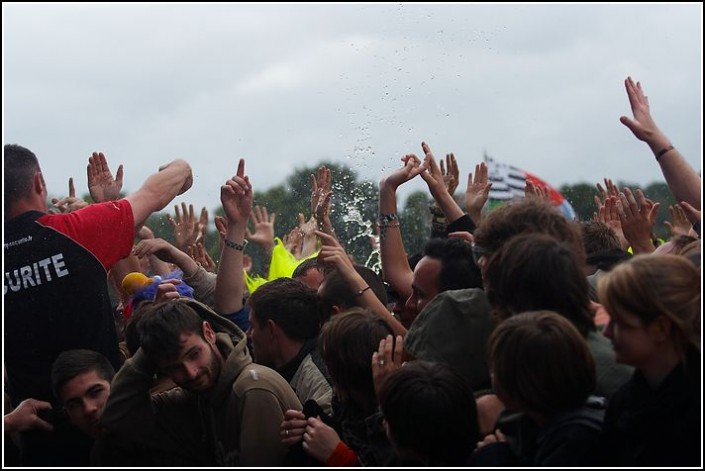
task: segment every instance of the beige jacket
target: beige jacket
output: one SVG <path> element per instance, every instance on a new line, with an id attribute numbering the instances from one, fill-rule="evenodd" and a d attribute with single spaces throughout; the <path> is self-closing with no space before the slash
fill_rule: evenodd
<path id="1" fill-rule="evenodd" d="M 301 410 L 302 405 L 288 383 L 275 371 L 252 362 L 246 346 L 246 337 L 240 329 L 199 302 L 185 299 L 218 332 L 216 346 L 226 360 L 215 388 L 204 394 L 197 394 L 178 388 L 153 396 L 148 395 L 154 372 L 149 370 L 149 362 L 141 350 L 123 366 L 114 379 L 110 396 L 102 417 L 103 426 L 119 437 L 148 445 L 159 455 L 168 454 L 185 466 L 283 466 L 286 449 L 281 442 L 279 428 L 287 409 Z"/>

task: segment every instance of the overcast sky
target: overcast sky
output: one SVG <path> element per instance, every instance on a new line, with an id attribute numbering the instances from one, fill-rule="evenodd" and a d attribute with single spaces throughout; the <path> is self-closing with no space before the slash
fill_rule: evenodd
<path id="1" fill-rule="evenodd" d="M 702 4 L 626 5 L 439 5 L 407 4 L 331 5 L 155 4 L 151 5 L 3 4 L 3 142 L 23 145 L 37 153 L 51 194 L 66 194 L 68 177 L 75 176 L 79 193 L 86 192 L 85 165 L 92 150 L 104 150 L 113 169 L 125 164 L 125 190 L 133 191 L 161 164 L 181 156 L 194 168 L 194 186 L 182 199 L 212 209 L 219 205 L 219 189 L 243 156 L 255 189 L 264 190 L 283 181 L 296 169 L 330 159 L 356 168 L 361 177 L 375 180 L 396 166 L 404 153 L 421 153 L 420 142 L 426 139 L 438 157 L 453 150 L 465 176 L 486 152 L 495 159 L 530 171 L 555 186 L 584 181 L 593 184 L 605 176 L 645 185 L 663 178 L 651 152 L 617 119 L 630 111 L 622 80 L 629 75 L 643 83 L 655 120 L 698 172 L 702 162 Z M 404 193 L 425 187 L 420 180 L 404 186 Z"/>

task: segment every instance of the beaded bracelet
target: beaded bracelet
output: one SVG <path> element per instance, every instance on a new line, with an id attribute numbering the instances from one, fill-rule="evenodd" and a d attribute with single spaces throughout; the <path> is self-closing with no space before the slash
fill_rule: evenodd
<path id="1" fill-rule="evenodd" d="M 387 224 L 392 221 L 397 220 L 398 220 L 398 216 L 397 213 L 391 213 L 387 214 L 380 214 L 378 220 L 379 218 L 380 225 L 384 225 Z"/>

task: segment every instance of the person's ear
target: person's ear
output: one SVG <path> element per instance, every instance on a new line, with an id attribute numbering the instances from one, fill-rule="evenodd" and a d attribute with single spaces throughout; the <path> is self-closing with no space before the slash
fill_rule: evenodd
<path id="1" fill-rule="evenodd" d="M 34 175 L 33 184 L 33 189 L 35 193 L 40 195 L 43 194 L 44 190 L 46 189 L 46 185 L 41 172 L 37 171 Z"/>
<path id="2" fill-rule="evenodd" d="M 266 327 L 272 338 L 274 338 L 278 339 L 280 332 L 280 327 L 271 319 L 270 318 L 267 322 Z"/>
<path id="3" fill-rule="evenodd" d="M 649 326 L 649 330 L 656 341 L 661 342 L 667 341 L 671 339 L 671 331 L 673 327 L 671 319 L 667 316 L 662 314 L 655 319 Z"/>
<path id="4" fill-rule="evenodd" d="M 211 327 L 208 321 L 203 321 L 203 334 L 205 339 L 209 344 L 214 345 L 215 345 L 216 341 L 216 334 L 212 328 Z"/>

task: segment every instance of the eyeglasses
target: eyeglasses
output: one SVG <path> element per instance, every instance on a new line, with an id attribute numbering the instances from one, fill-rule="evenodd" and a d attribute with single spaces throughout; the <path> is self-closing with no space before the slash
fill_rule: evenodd
<path id="1" fill-rule="evenodd" d="M 471 242 L 471 249 L 473 257 L 475 264 L 479 267 L 483 265 L 487 256 L 493 252 L 483 247 L 476 244 L 477 243 Z"/>

